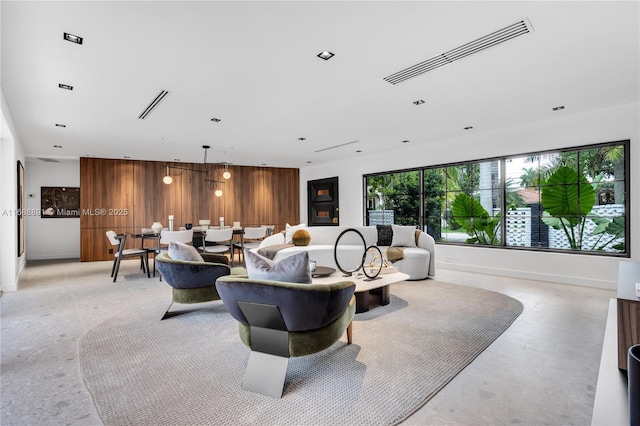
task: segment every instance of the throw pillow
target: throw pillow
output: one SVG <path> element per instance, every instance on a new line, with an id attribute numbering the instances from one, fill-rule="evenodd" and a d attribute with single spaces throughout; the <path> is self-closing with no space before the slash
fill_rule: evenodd
<path id="1" fill-rule="evenodd" d="M 292 237 L 292 241 L 295 246 L 307 246 L 310 244 L 311 240 L 311 236 L 309 232 L 305 229 L 299 229 L 294 232 L 294 233 Z"/>
<path id="2" fill-rule="evenodd" d="M 416 247 L 415 238 L 415 233 L 416 229 L 415 226 L 406 226 L 392 225 L 393 237 L 391 246 L 398 247 Z"/>
<path id="3" fill-rule="evenodd" d="M 292 237 L 296 230 L 300 229 L 304 229 L 307 225 L 304 223 L 298 225 L 292 226 L 287 223 L 285 229 L 285 244 L 292 244 Z"/>
<path id="4" fill-rule="evenodd" d="M 266 280 L 297 283 L 312 283 L 311 275 L 309 271 L 309 266 L 308 253 L 304 252 L 298 253 L 284 258 L 277 262 L 271 260 L 245 249 L 245 259 L 247 272 L 249 279 Z"/>
<path id="5" fill-rule="evenodd" d="M 184 243 L 176 242 L 170 242 L 169 244 L 168 253 L 169 257 L 176 260 L 191 261 L 204 262 L 203 258 L 200 254 L 195 247 Z"/>
<path id="6" fill-rule="evenodd" d="M 393 233 L 391 225 L 376 225 L 378 235 L 378 239 L 376 245 L 379 246 L 392 246 Z"/>
<path id="7" fill-rule="evenodd" d="M 258 254 L 262 256 L 272 260 L 274 258 L 278 251 L 279 251 L 286 248 L 294 247 L 294 245 L 292 244 L 275 244 L 275 245 L 259 248 L 257 251 Z"/>

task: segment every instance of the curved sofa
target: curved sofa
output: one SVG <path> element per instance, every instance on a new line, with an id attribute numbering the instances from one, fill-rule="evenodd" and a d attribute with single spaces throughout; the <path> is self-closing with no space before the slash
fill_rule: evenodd
<path id="1" fill-rule="evenodd" d="M 316 261 L 317 265 L 333 267 L 337 269 L 334 257 L 334 247 L 337 239 L 343 231 L 349 228 L 357 229 L 363 236 L 367 247 L 376 244 L 378 240 L 378 232 L 375 226 L 348 227 L 344 226 L 329 226 L 315 227 L 305 227 L 312 238 L 309 245 L 284 247 L 285 239 L 284 233 L 278 233 L 270 236 L 263 240 L 259 247 L 251 250 L 257 253 L 266 248 L 277 249 L 272 260 L 277 261 L 287 256 L 304 251 L 309 252 L 309 259 Z M 403 258 L 391 264 L 401 272 L 408 274 L 411 280 L 421 280 L 435 277 L 435 240 L 429 235 L 421 231 L 417 240 L 417 247 L 404 247 L 403 252 Z M 344 269 L 352 270 L 360 263 L 363 251 L 363 244 L 361 239 L 355 232 L 347 232 L 340 238 L 337 254 L 339 263 Z M 378 246 L 383 253 L 389 247 L 385 246 Z"/>

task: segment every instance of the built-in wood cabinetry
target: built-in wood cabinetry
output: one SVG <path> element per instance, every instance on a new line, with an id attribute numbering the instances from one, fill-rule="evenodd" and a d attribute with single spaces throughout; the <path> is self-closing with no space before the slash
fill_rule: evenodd
<path id="1" fill-rule="evenodd" d="M 110 229 L 120 233 L 140 232 L 141 228 L 148 227 L 156 220 L 168 227 L 168 216 L 173 214 L 176 228 L 190 222 L 197 226 L 199 219 L 210 219 L 212 224 L 217 224 L 219 217 L 224 217 L 226 225 L 239 220 L 242 226 L 274 225 L 276 232 L 283 229 L 286 223 L 298 223 L 300 218 L 299 207 L 299 170 L 290 168 L 276 168 L 241 166 L 228 166 L 232 176 L 222 185 L 223 195 L 217 198 L 197 173 L 192 177 L 188 171 L 179 176 L 173 175 L 173 184 L 165 185 L 162 180 L 166 172 L 166 162 L 80 158 L 81 245 L 81 261 L 111 260 L 113 255 L 109 253 L 110 246 L 105 234 Z M 221 170 L 215 170 L 214 164 L 208 164 L 210 171 L 217 179 L 222 181 Z M 128 238 L 127 247 L 135 247 L 141 241 Z M 180 163 L 183 167 L 202 168 L 203 164 Z"/>

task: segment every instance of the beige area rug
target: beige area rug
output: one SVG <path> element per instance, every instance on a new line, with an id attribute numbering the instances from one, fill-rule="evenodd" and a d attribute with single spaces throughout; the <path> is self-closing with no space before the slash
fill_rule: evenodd
<path id="1" fill-rule="evenodd" d="M 391 305 L 374 307 L 370 312 L 355 315 L 353 345 L 346 345 L 346 336 L 327 350 L 317 354 L 290 359 L 283 398 L 277 399 L 241 390 L 241 382 L 249 351 L 238 339 L 237 324 L 219 301 L 201 305 L 199 309 L 159 322 L 161 307 L 152 311 L 122 312 L 91 330 L 80 341 L 80 363 L 83 377 L 105 425 L 239 425 L 243 424 L 300 425 L 378 425 L 397 424 L 419 409 L 501 334 L 522 312 L 522 304 L 514 299 L 494 292 L 430 280 L 393 284 L 391 290 Z"/>

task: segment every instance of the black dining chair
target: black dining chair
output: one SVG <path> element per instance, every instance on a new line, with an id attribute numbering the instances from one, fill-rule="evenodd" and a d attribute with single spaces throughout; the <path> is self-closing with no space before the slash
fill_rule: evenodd
<path id="1" fill-rule="evenodd" d="M 114 261 L 111 274 L 113 278 L 113 282 L 116 282 L 117 276 L 119 270 L 120 262 L 123 258 L 140 258 L 143 264 L 143 269 L 147 274 L 150 279 L 150 274 L 148 260 L 148 252 L 146 249 L 136 248 L 126 249 L 124 248 L 126 241 L 126 234 L 117 234 L 114 230 L 110 230 L 105 233 L 113 246 L 118 246 L 117 250 L 114 254 Z"/>

